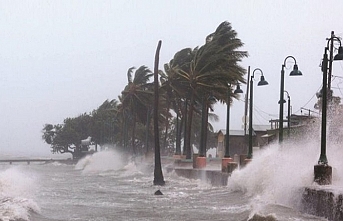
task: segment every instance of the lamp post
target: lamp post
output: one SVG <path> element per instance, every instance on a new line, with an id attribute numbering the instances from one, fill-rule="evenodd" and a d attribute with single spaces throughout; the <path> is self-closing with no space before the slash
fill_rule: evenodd
<path id="1" fill-rule="evenodd" d="M 291 111 L 290 100 L 290 96 L 287 90 L 283 91 L 287 93 L 288 102 L 287 100 L 288 106 L 288 113 L 287 111 L 288 115 L 287 124 L 287 130 L 288 128 L 287 132 L 287 136 L 289 139 L 290 135 L 290 115 Z M 283 99 L 283 103 L 286 103 L 285 99 L 284 101 Z M 280 104 L 280 100 L 278 103 Z"/>
<path id="2" fill-rule="evenodd" d="M 290 127 L 291 111 L 291 107 L 290 105 L 291 99 L 289 94 L 286 90 L 285 92 L 287 93 L 288 103 L 288 113 L 287 111 L 288 115 L 287 123 L 287 127 L 288 131 L 287 129 L 287 135 L 289 139 L 290 136 Z"/>
<path id="3" fill-rule="evenodd" d="M 225 145 L 225 152 L 224 157 L 222 160 L 222 172 L 231 172 L 229 171 L 228 170 L 228 162 L 229 164 L 232 160 L 232 158 L 230 156 L 230 147 L 229 138 L 230 132 L 229 134 L 230 126 L 230 110 L 231 92 L 231 84 L 228 89 L 227 98 L 227 117 L 226 126 Z M 234 92 L 234 94 L 236 94 L 243 93 L 243 91 L 241 89 L 239 84 L 237 84 L 237 86 Z"/>
<path id="4" fill-rule="evenodd" d="M 329 46 L 329 42 L 330 44 L 330 51 L 328 75 L 328 86 L 329 95 L 328 93 L 329 102 L 330 102 L 332 98 L 331 90 L 331 86 L 332 68 L 332 64 L 333 60 L 343 60 L 343 50 L 340 39 L 334 35 L 334 31 L 331 32 L 331 37 L 328 39 L 327 44 L 326 50 L 328 50 Z M 338 41 L 340 45 L 338 49 L 338 54 L 333 57 L 334 41 Z"/>
<path id="5" fill-rule="evenodd" d="M 288 58 L 292 58 L 295 62 L 293 69 L 290 74 L 290 76 L 300 76 L 302 75 L 301 71 L 298 70 L 298 67 L 296 63 L 296 59 L 292 56 L 287 56 L 285 59 L 283 64 L 282 65 L 281 75 L 280 92 L 280 97 L 279 101 L 284 101 L 284 69 L 286 65 L 286 62 Z M 279 143 L 282 143 L 283 139 L 283 102 L 279 102 L 280 107 L 279 110 Z"/>
<path id="6" fill-rule="evenodd" d="M 254 69 L 254 70 L 250 79 L 250 94 L 249 113 L 249 145 L 247 159 L 252 159 L 253 150 L 252 149 L 252 133 L 253 127 L 252 129 L 253 115 L 253 82 L 255 71 L 260 71 L 261 75 L 260 81 L 258 82 L 258 86 L 261 86 L 268 85 L 268 83 L 265 79 L 263 75 L 263 71 L 260 69 L 258 68 Z"/>
<path id="7" fill-rule="evenodd" d="M 226 139 L 225 147 L 225 151 L 224 158 L 230 158 L 229 147 L 229 138 L 230 120 L 230 108 L 231 92 L 231 88 L 228 89 L 227 104 L 227 113 L 226 130 L 226 135 L 225 139 Z M 239 84 L 237 84 L 237 88 L 235 89 L 234 94 L 244 93 L 243 92 L 241 89 Z"/>
<path id="8" fill-rule="evenodd" d="M 328 94 L 328 87 L 329 89 L 331 84 L 332 64 L 333 60 L 343 60 L 343 50 L 340 39 L 335 36 L 332 30 L 331 36 L 327 41 L 327 47 L 325 47 L 322 64 L 323 79 L 322 98 L 322 111 L 321 134 L 321 150 L 320 157 L 318 161 L 318 164 L 314 166 L 314 181 L 321 185 L 326 185 L 331 184 L 332 176 L 332 167 L 328 165 L 328 162 L 326 154 L 326 134 L 327 112 L 327 102 L 328 98 L 331 99 L 331 93 Z M 333 45 L 335 40 L 339 41 L 340 45 L 338 50 L 338 54 L 333 58 Z M 330 58 L 329 60 L 327 52 L 329 49 L 329 42 L 330 44 Z M 329 69 L 328 67 L 329 64 Z"/>

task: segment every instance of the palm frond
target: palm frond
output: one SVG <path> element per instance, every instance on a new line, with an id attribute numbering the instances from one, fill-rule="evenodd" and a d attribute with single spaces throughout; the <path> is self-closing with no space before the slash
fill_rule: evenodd
<path id="1" fill-rule="evenodd" d="M 129 68 L 127 73 L 128 83 L 132 83 L 132 75 L 133 71 L 135 68 L 136 67 L 132 67 L 130 68 Z"/>

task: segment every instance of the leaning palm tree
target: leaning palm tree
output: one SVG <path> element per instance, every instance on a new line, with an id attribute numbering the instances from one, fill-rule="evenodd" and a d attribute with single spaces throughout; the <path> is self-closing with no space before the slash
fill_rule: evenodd
<path id="1" fill-rule="evenodd" d="M 153 84 L 149 81 L 153 74 L 146 66 L 142 66 L 135 70 L 134 77 L 132 77 L 133 72 L 135 69 L 134 67 L 130 68 L 127 73 L 128 81 L 127 85 L 122 92 L 122 96 L 120 97 L 121 105 L 121 110 L 123 114 L 124 120 L 125 131 L 128 127 L 130 125 L 132 136 L 131 141 L 131 145 L 132 151 L 135 156 L 136 152 L 135 141 L 136 134 L 135 136 L 136 125 L 137 119 L 141 122 L 145 122 L 148 110 L 147 104 L 151 103 L 151 99 L 153 92 L 152 88 Z"/>
<path id="2" fill-rule="evenodd" d="M 155 150 L 155 158 L 154 177 L 153 184 L 156 185 L 164 185 L 165 183 L 162 171 L 161 159 L 160 154 L 159 132 L 158 121 L 158 110 L 159 92 L 158 87 L 159 89 L 158 80 L 158 72 L 159 54 L 162 42 L 160 40 L 159 42 L 156 51 L 155 57 L 154 74 L 154 126 L 154 130 Z"/>
<path id="3" fill-rule="evenodd" d="M 179 85 L 188 88 L 186 94 L 186 98 L 189 99 L 189 108 L 187 111 L 187 121 L 185 138 L 186 158 L 190 160 L 191 156 L 190 133 L 191 129 L 193 113 L 195 105 L 200 103 L 205 105 L 203 98 L 208 97 L 212 97 L 220 102 L 227 102 L 226 97 L 227 91 L 232 89 L 228 86 L 238 82 L 245 83 L 244 76 L 246 70 L 238 64 L 242 59 L 248 55 L 247 52 L 237 50 L 244 45 L 237 37 L 237 33 L 232 28 L 230 22 L 223 22 L 218 27 L 215 32 L 209 35 L 206 39 L 205 45 L 192 49 L 182 49 L 188 51 L 189 59 L 185 61 L 185 64 L 175 67 L 174 71 L 177 73 L 179 80 Z"/>
<path id="4" fill-rule="evenodd" d="M 165 104 L 164 107 L 164 111 L 163 115 L 165 124 L 164 139 L 163 143 L 165 148 L 166 145 L 168 130 L 171 125 L 171 123 L 170 119 L 172 116 L 169 110 L 173 110 L 176 115 L 176 130 L 178 134 L 179 132 L 179 121 L 180 111 L 177 105 L 180 103 L 181 96 L 180 96 L 178 90 L 177 92 L 177 87 L 175 87 L 175 83 L 177 86 L 177 79 L 175 79 L 175 75 L 170 67 L 171 63 L 164 65 L 165 72 L 160 71 L 160 79 L 161 85 L 160 89 L 161 93 L 160 96 L 162 99 L 161 101 Z M 181 149 L 179 139 L 177 138 L 176 141 L 176 150 L 175 154 L 178 155 L 182 154 L 181 153 Z"/>
<path id="5" fill-rule="evenodd" d="M 189 86 L 188 82 L 183 81 L 179 74 L 180 70 L 186 72 L 190 69 L 190 64 L 194 56 L 193 50 L 189 48 L 185 48 L 175 54 L 173 58 L 170 62 L 164 65 L 165 74 L 161 78 L 161 91 L 165 93 L 165 96 L 168 100 L 167 104 L 172 105 L 167 108 L 171 108 L 176 114 L 176 122 L 177 126 L 176 131 L 176 150 L 175 154 L 180 156 L 181 152 L 181 133 L 183 132 L 184 137 L 187 132 L 183 126 L 187 120 L 187 116 L 186 114 L 188 107 L 187 103 L 189 102 L 188 96 L 189 94 Z M 184 148 L 183 152 L 185 155 L 186 149 Z"/>

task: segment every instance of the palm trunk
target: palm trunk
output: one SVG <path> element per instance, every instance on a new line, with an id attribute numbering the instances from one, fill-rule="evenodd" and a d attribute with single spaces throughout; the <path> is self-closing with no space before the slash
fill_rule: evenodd
<path id="1" fill-rule="evenodd" d="M 132 152 L 134 157 L 136 157 L 136 151 L 135 142 L 135 138 L 136 122 L 136 116 L 134 111 L 133 115 L 134 114 L 132 125 L 132 142 L 131 140 L 132 144 Z"/>
<path id="2" fill-rule="evenodd" d="M 128 122 L 127 116 L 124 115 L 124 119 L 123 132 L 123 142 L 124 150 L 129 152 L 127 148 L 128 148 L 128 124 L 127 120 Z M 103 140 L 103 133 L 102 135 L 102 142 Z"/>
<path id="3" fill-rule="evenodd" d="M 177 110 L 176 123 L 176 146 L 175 155 L 181 155 L 181 129 L 180 124 L 179 113 Z"/>
<path id="4" fill-rule="evenodd" d="M 185 138 L 186 150 L 186 159 L 191 159 L 192 155 L 191 144 L 191 137 L 190 139 L 191 132 L 192 126 L 191 128 L 192 122 L 193 113 L 194 107 L 194 92 L 192 92 L 191 96 L 189 109 L 188 112 L 186 127 L 186 134 Z"/>
<path id="5" fill-rule="evenodd" d="M 169 114 L 168 114 L 170 107 L 170 101 L 171 100 L 167 99 L 167 105 L 165 114 L 166 118 L 165 123 L 165 131 L 163 145 L 163 149 L 166 150 L 166 146 L 168 134 L 169 124 Z"/>
<path id="6" fill-rule="evenodd" d="M 146 125 L 146 135 L 145 139 L 146 151 L 146 156 L 148 155 L 149 151 L 149 133 L 150 117 L 150 109 L 148 106 L 147 110 L 147 114 Z"/>
<path id="7" fill-rule="evenodd" d="M 164 185 L 165 183 L 162 171 L 161 161 L 160 152 L 159 133 L 158 122 L 158 102 L 159 98 L 158 87 L 158 70 L 159 56 L 159 52 L 161 47 L 162 41 L 159 41 L 156 52 L 155 56 L 154 77 L 154 130 L 155 150 L 155 158 L 154 177 L 153 184 L 156 185 Z"/>
<path id="8" fill-rule="evenodd" d="M 201 157 L 205 157 L 206 155 L 206 150 L 207 136 L 208 112 L 207 100 L 205 96 L 203 99 L 202 111 L 201 132 L 200 142 L 199 155 Z"/>
<path id="9" fill-rule="evenodd" d="M 187 117 L 188 103 L 188 99 L 185 99 L 185 103 L 184 108 L 183 119 L 182 117 L 183 121 L 182 124 L 184 140 L 183 153 L 183 155 L 186 155 L 187 152 L 186 149 L 187 144 L 186 143 L 187 139 L 186 141 L 187 127 Z"/>

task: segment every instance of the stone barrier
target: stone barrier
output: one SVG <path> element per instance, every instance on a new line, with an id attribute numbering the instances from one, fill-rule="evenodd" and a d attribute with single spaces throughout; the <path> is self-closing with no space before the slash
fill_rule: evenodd
<path id="1" fill-rule="evenodd" d="M 306 213 L 326 218 L 331 221 L 343 221 L 343 195 L 332 190 L 326 189 L 322 189 L 318 188 L 305 188 L 303 194 L 301 206 L 301 210 Z"/>
<path id="2" fill-rule="evenodd" d="M 199 179 L 208 183 L 209 183 L 214 186 L 226 186 L 227 184 L 228 179 L 229 175 L 228 173 L 222 173 L 221 171 L 215 170 L 204 170 L 200 169 L 184 168 L 174 168 L 175 173 L 179 176 L 180 176 L 191 179 Z"/>

